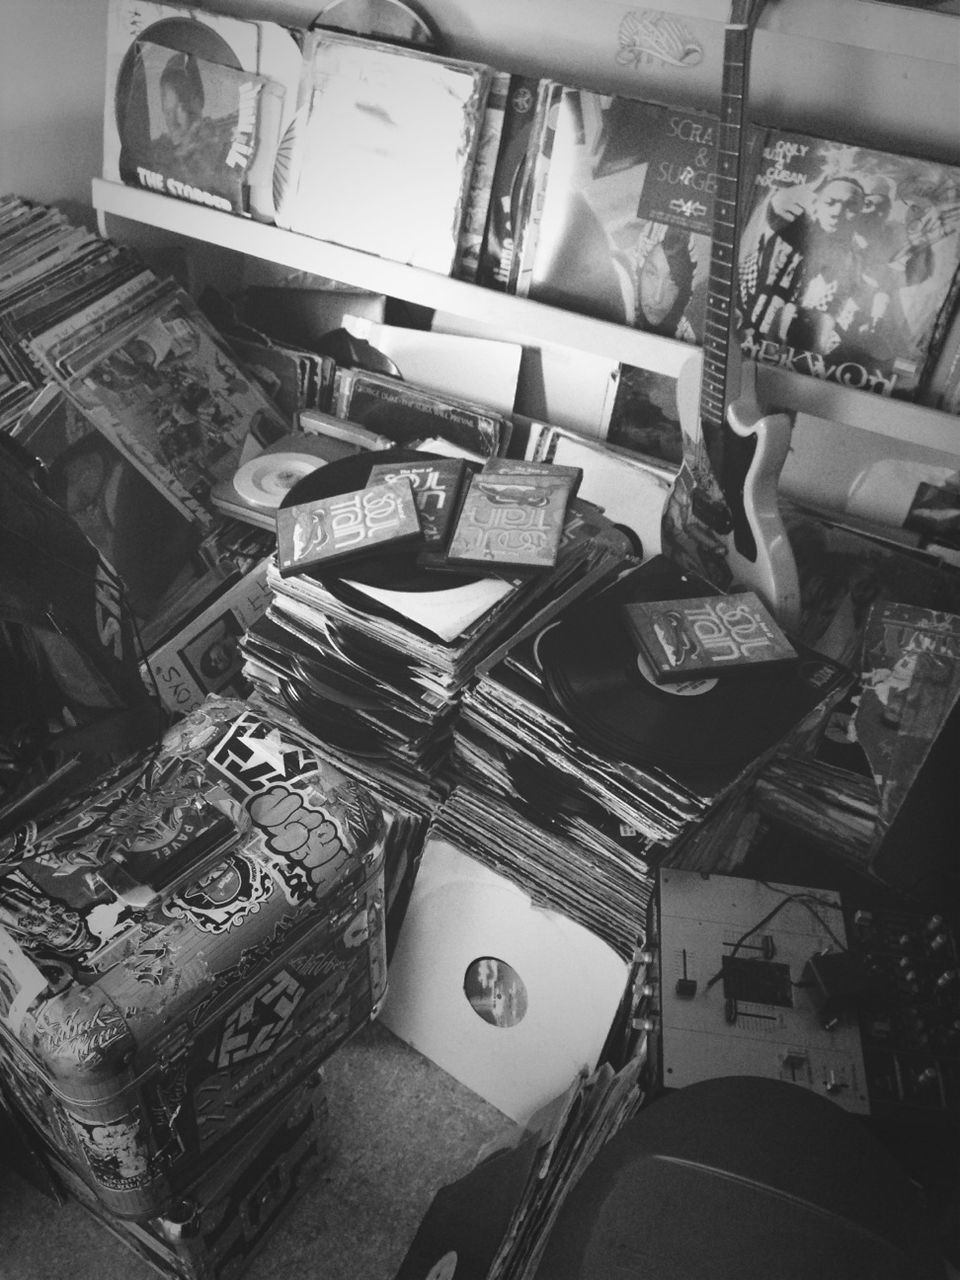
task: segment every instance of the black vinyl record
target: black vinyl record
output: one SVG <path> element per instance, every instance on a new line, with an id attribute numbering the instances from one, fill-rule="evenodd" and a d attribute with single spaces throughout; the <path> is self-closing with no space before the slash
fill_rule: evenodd
<path id="1" fill-rule="evenodd" d="M 281 679 L 280 690 L 287 707 L 304 726 L 321 740 L 355 755 L 370 758 L 385 758 L 389 754 L 382 739 L 376 730 L 360 721 L 350 713 L 350 709 L 309 692 L 298 681 Z"/>
<path id="2" fill-rule="evenodd" d="M 412 548 L 408 545 L 392 551 L 381 547 L 368 558 L 357 559 L 335 569 L 306 571 L 308 575 L 326 583 L 332 578 L 344 578 L 372 587 L 403 592 L 435 592 L 464 586 L 479 581 L 483 575 L 472 572 L 459 573 L 450 571 L 436 572 L 422 569 L 415 561 L 420 547 Z M 279 505 L 285 508 L 364 489 L 373 466 L 383 464 L 401 464 L 436 459 L 441 455 L 400 447 L 357 454 L 332 462 L 301 480 L 290 489 Z M 364 607 L 369 610 L 372 602 L 366 597 Z"/>
<path id="3" fill-rule="evenodd" d="M 649 767 L 659 767 L 680 778 L 718 770 L 735 772 L 775 744 L 806 714 L 835 689 L 841 688 L 848 673 L 839 665 L 807 650 L 791 668 L 752 669 L 730 676 L 663 686 L 647 675 L 622 618 L 621 606 L 628 602 L 688 598 L 719 593 L 697 577 L 684 574 L 663 557 L 655 557 L 588 604 L 574 610 L 538 637 L 537 654 L 547 689 L 574 729 L 590 744 L 605 754 Z"/>

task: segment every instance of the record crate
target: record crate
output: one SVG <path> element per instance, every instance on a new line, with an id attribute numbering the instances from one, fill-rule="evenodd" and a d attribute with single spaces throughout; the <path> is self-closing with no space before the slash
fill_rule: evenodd
<path id="1" fill-rule="evenodd" d="M 157 748 L 133 759 L 39 824 L 23 828 L 0 846 L 0 1063 L 7 1091 L 21 1115 L 110 1216 L 142 1222 L 157 1218 L 304 1080 L 336 1047 L 378 1013 L 386 986 L 383 811 L 365 788 L 290 740 L 240 702 L 212 697 L 167 733 Z"/>
<path id="2" fill-rule="evenodd" d="M 329 1147 L 327 1103 L 322 1075 L 318 1070 L 233 1144 L 159 1216 L 138 1223 L 112 1215 L 73 1169 L 48 1150 L 46 1162 L 63 1191 L 140 1258 L 163 1275 L 180 1280 L 235 1280 L 269 1241 L 327 1162 Z"/>

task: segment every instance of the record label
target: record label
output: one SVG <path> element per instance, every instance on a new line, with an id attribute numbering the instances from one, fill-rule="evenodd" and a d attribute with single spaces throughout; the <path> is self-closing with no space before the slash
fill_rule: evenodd
<path id="1" fill-rule="evenodd" d="M 695 697 L 706 693 L 715 688 L 718 682 L 715 677 L 692 680 L 679 681 L 669 684 L 663 684 L 658 680 L 652 667 L 645 655 L 637 651 L 636 658 L 637 668 L 643 678 L 659 691 L 683 697 Z"/>
<path id="2" fill-rule="evenodd" d="M 322 461 L 316 457 L 308 454 L 278 452 L 258 456 L 243 464 L 237 471 L 233 479 L 234 488 L 240 499 L 258 508 L 276 509 L 294 485 L 322 465 Z"/>

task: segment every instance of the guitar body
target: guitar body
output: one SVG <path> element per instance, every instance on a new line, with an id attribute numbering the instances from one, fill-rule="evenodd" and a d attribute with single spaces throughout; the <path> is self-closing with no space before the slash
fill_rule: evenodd
<path id="1" fill-rule="evenodd" d="M 683 441 L 683 462 L 662 516 L 661 549 L 683 568 L 696 572 L 722 590 L 755 590 L 786 631 L 799 621 L 800 597 L 796 565 L 778 509 L 777 486 L 790 443 L 791 421 L 785 414 L 763 415 L 756 398 L 754 367 L 741 361 L 735 323 L 739 193 L 743 163 L 742 139 L 752 36 L 763 0 L 733 0 L 732 16 L 725 35 L 719 156 L 702 361 L 688 360 L 678 380 L 677 398 Z"/>
<path id="2" fill-rule="evenodd" d="M 722 590 L 755 590 L 786 631 L 799 622 L 800 592 L 795 560 L 779 510 L 778 481 L 789 450 L 792 422 L 785 413 L 763 415 L 754 392 L 755 375 L 752 364 L 743 365 L 739 397 L 727 406 L 725 429 L 744 444 L 738 449 L 729 438 L 720 443 L 726 455 L 734 454 L 736 460 L 721 468 L 728 478 L 722 487 L 718 481 L 706 446 L 700 414 L 700 362 L 695 357 L 682 368 L 677 387 L 677 400 L 684 445 L 682 464 L 664 508 L 662 524 L 662 550 L 684 569 L 695 572 Z"/>

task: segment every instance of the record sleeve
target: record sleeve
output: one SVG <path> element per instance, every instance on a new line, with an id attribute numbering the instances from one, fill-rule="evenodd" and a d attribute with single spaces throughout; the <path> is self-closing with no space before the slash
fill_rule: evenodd
<path id="1" fill-rule="evenodd" d="M 488 214 L 476 271 L 477 282 L 487 287 L 509 292 L 513 288 L 524 219 L 525 192 L 531 157 L 536 153 L 544 124 L 547 101 L 555 82 L 533 76 L 513 75 L 508 86 L 499 146 L 493 172 Z"/>
<path id="2" fill-rule="evenodd" d="M 565 916 L 538 908 L 520 888 L 444 842 L 428 839 L 394 957 L 389 992 L 381 1017 L 390 1030 L 521 1125 L 568 1087 L 581 1068 L 595 1066 L 623 993 L 629 967 L 611 948 Z"/>
<path id="3" fill-rule="evenodd" d="M 491 73 L 484 65 L 315 29 L 306 36 L 297 120 L 286 165 L 286 180 L 278 201 L 277 222 L 288 229 L 446 275 L 452 271 Z"/>
<path id="4" fill-rule="evenodd" d="M 711 115 L 565 87 L 543 145 L 549 149 L 540 166 L 542 178 L 521 253 L 517 292 L 574 311 L 691 342 L 702 342 L 718 152 L 718 121 Z"/>
<path id="5" fill-rule="evenodd" d="M 284 88 L 265 77 L 171 50 L 146 40 L 136 42 L 130 93 L 125 107 L 117 112 L 123 145 L 119 172 L 124 183 L 225 211 L 273 220 L 273 170 L 280 133 Z M 138 118 L 145 108 L 146 120 Z"/>
<path id="6" fill-rule="evenodd" d="M 339 369 L 335 378 L 334 401 L 336 414 L 407 447 L 423 444 L 429 449 L 443 441 L 454 447 L 455 451 L 471 458 L 483 460 L 506 451 L 510 437 L 511 423 L 508 418 L 477 403 L 445 395 L 429 388 L 360 369 Z"/>
<path id="7" fill-rule="evenodd" d="M 208 526 L 212 521 L 211 487 L 219 481 L 230 478 L 244 459 L 244 451 L 261 452 L 259 435 L 269 428 L 286 428 L 280 415 L 259 387 L 243 376 L 218 335 L 186 293 L 177 289 L 155 313 L 137 318 L 127 337 L 112 336 L 113 344 L 86 369 L 66 382 L 67 392 L 88 412 L 102 432 L 154 483 L 189 514 Z"/>
<path id="8" fill-rule="evenodd" d="M 134 83 L 135 46 L 139 39 L 237 70 L 258 72 L 260 40 L 257 23 L 205 11 L 201 14 L 193 7 L 139 0 L 110 0 L 107 17 L 107 37 L 103 148 L 103 177 L 110 181 L 121 182 L 121 156 L 125 142 L 142 148 L 147 140 L 143 135 L 123 134 L 120 120 L 128 115 Z M 146 119 L 146 99 L 143 93 L 137 118 L 142 124 Z"/>
<path id="9" fill-rule="evenodd" d="M 458 244 L 455 273 L 459 278 L 471 281 L 476 279 L 493 192 L 494 173 L 502 135 L 511 80 L 511 74 L 506 71 L 494 70 L 484 112 Z"/>
<path id="10" fill-rule="evenodd" d="M 773 128 L 752 134 L 750 170 L 738 264 L 738 295 L 741 348 L 752 359 L 883 396 L 914 400 L 945 336 L 950 310 L 960 288 L 960 167 Z"/>

